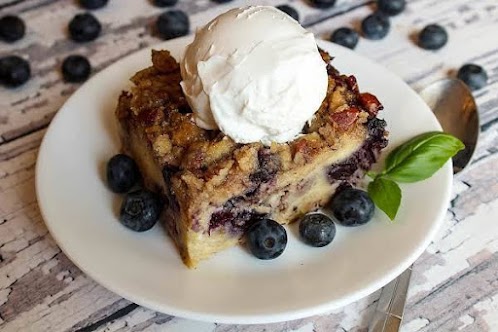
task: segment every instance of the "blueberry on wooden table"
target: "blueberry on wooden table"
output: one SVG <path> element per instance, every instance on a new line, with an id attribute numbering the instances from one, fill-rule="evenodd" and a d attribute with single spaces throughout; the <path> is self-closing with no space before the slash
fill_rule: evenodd
<path id="1" fill-rule="evenodd" d="M 80 6 L 86 9 L 90 9 L 90 10 L 102 8 L 108 4 L 108 0 L 79 0 L 79 2 Z"/>
<path id="2" fill-rule="evenodd" d="M 17 87 L 22 85 L 28 81 L 31 75 L 31 71 L 29 63 L 24 59 L 18 56 L 7 56 L 0 59 L 0 82 L 4 85 L 8 87 Z"/>
<path id="3" fill-rule="evenodd" d="M 246 232 L 247 245 L 252 254 L 258 258 L 264 260 L 268 260 L 276 258 L 282 254 L 287 244 L 287 234 L 285 228 L 276 221 L 269 219 L 260 219 L 253 223 Z"/>
<path id="4" fill-rule="evenodd" d="M 288 5 L 284 4 L 285 5 L 280 5 L 276 7 L 278 9 L 285 13 L 294 19 L 294 20 L 299 21 L 299 14 L 296 9 Z"/>
<path id="5" fill-rule="evenodd" d="M 177 4 L 178 0 L 153 0 L 152 2 L 155 6 L 160 7 L 169 7 L 173 6 Z"/>
<path id="6" fill-rule="evenodd" d="M 388 17 L 380 12 L 375 13 L 368 16 L 363 20 L 361 25 L 363 33 L 366 38 L 374 40 L 378 40 L 382 39 L 387 36 L 390 30 L 390 22 Z"/>
<path id="7" fill-rule="evenodd" d="M 487 85 L 488 76 L 484 68 L 478 65 L 474 64 L 465 64 L 458 70 L 457 77 L 461 80 L 473 91 L 478 90 L 482 88 Z"/>
<path id="8" fill-rule="evenodd" d="M 319 213 L 312 213 L 304 216 L 300 221 L 299 227 L 299 231 L 300 235 L 304 242 L 312 246 L 317 247 L 322 247 L 327 245 L 332 242 L 335 236 L 336 232 L 336 228 L 334 222 L 327 216 L 323 214 Z"/>
<path id="9" fill-rule="evenodd" d="M 7 42 L 14 42 L 21 39 L 25 34 L 25 25 L 23 20 L 17 16 L 11 15 L 7 15 L 0 18 L 0 39 Z"/>
<path id="10" fill-rule="evenodd" d="M 440 49 L 445 46 L 448 41 L 448 34 L 445 28 L 437 24 L 432 24 L 427 26 L 420 32 L 419 37 L 419 46 L 425 49 L 430 50 L 436 50 Z"/>
<path id="11" fill-rule="evenodd" d="M 394 16 L 399 14 L 405 10 L 406 6 L 406 0 L 378 0 L 377 2 L 378 8 L 380 11 L 390 16 Z"/>
<path id="12" fill-rule="evenodd" d="M 100 35 L 101 29 L 101 25 L 97 18 L 91 14 L 87 13 L 82 14 L 78 14 L 70 21 L 69 26 L 69 32 L 72 40 L 79 42 L 88 42 L 96 39 Z"/>
<path id="13" fill-rule="evenodd" d="M 130 190 L 137 183 L 140 178 L 140 175 L 138 167 L 134 160 L 130 157 L 126 155 L 122 154 L 117 154 L 110 159 L 107 164 L 106 175 L 107 179 L 107 183 L 109 187 L 113 192 L 118 193 L 124 193 Z"/>
<path id="14" fill-rule="evenodd" d="M 149 230 L 156 224 L 161 214 L 162 206 L 160 197 L 156 194 L 147 190 L 141 189 L 126 195 L 121 206 L 119 219 L 122 224 L 133 231 L 142 232 Z"/>
<path id="15" fill-rule="evenodd" d="M 350 49 L 354 49 L 356 46 L 359 40 L 359 35 L 357 32 L 350 28 L 345 27 L 341 27 L 334 31 L 331 36 L 330 39 L 331 42 L 341 45 Z"/>
<path id="16" fill-rule="evenodd" d="M 156 27 L 160 37 L 165 40 L 171 39 L 187 35 L 190 29 L 190 25 L 188 16 L 182 11 L 178 10 L 171 10 L 163 13 L 159 16 L 156 22 Z"/>
<path id="17" fill-rule="evenodd" d="M 344 226 L 357 226 L 362 225 L 370 221 L 373 216 L 375 208 L 374 204 L 366 191 L 353 188 L 347 188 L 342 190 L 334 195 L 331 201 L 330 207 L 336 219 Z"/>
<path id="18" fill-rule="evenodd" d="M 89 76 L 91 72 L 91 67 L 90 63 L 86 57 L 79 55 L 70 55 L 63 60 L 62 67 L 62 72 L 64 81 L 74 83 L 82 82 L 86 80 Z"/>
<path id="19" fill-rule="evenodd" d="M 317 8 L 324 9 L 330 8 L 334 6 L 336 2 L 336 0 L 309 0 L 310 4 L 315 7 Z"/>

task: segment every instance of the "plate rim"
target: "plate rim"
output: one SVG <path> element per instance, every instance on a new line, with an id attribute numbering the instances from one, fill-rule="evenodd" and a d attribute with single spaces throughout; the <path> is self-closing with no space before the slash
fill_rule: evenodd
<path id="1" fill-rule="evenodd" d="M 51 128 L 55 127 L 64 111 L 70 108 L 66 107 L 83 86 L 90 85 L 103 73 L 111 68 L 118 67 L 123 62 L 137 54 L 155 49 L 166 49 L 173 44 L 185 44 L 194 37 L 188 36 L 159 43 L 136 51 L 121 58 L 109 66 L 103 69 L 78 88 L 64 103 L 57 112 L 50 123 L 39 147 L 35 169 L 35 189 L 39 210 L 47 229 L 59 248 L 85 275 L 112 292 L 141 306 L 173 316 L 200 321 L 230 324 L 260 324 L 273 323 L 304 318 L 316 315 L 325 314 L 351 303 L 357 301 L 381 288 L 395 278 L 410 266 L 426 249 L 442 225 L 451 197 L 453 183 L 452 179 L 451 162 L 446 164 L 440 171 L 444 171 L 447 183 L 442 200 L 445 202 L 445 208 L 441 207 L 424 239 L 411 254 L 403 259 L 403 263 L 395 266 L 376 281 L 367 286 L 350 293 L 334 301 L 300 309 L 265 315 L 257 314 L 220 315 L 180 309 L 143 298 L 124 288 L 115 286 L 103 276 L 80 264 L 76 258 L 66 246 L 66 242 L 62 240 L 47 216 L 43 201 L 44 201 L 40 180 L 40 175 L 45 161 L 43 157 L 48 139 L 53 132 Z M 325 47 L 339 48 L 346 52 L 350 52 L 370 63 L 382 68 L 385 72 L 389 73 L 401 83 L 423 102 L 420 96 L 405 82 L 399 77 L 383 66 L 364 56 L 341 46 L 322 40 L 316 40 L 319 46 L 326 45 Z"/>

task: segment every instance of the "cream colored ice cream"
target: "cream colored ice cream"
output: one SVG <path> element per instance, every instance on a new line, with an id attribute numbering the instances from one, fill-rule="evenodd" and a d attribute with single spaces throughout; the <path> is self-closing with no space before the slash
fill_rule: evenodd
<path id="1" fill-rule="evenodd" d="M 197 125 L 205 129 L 219 129 L 238 143 L 262 142 L 267 145 L 276 142 L 280 143 L 292 140 L 300 133 L 306 122 L 312 118 L 326 95 L 328 80 L 326 66 L 319 53 L 313 34 L 307 31 L 288 15 L 273 7 L 264 6 L 233 9 L 219 16 L 197 32 L 194 41 L 188 47 L 181 63 L 182 81 L 181 85 L 189 103 L 194 112 Z"/>

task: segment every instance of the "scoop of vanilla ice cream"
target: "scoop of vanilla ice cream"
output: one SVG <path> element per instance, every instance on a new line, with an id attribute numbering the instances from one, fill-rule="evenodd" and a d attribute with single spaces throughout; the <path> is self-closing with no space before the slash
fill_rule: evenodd
<path id="1" fill-rule="evenodd" d="M 313 34 L 307 31 L 288 15 L 273 7 L 267 5 L 234 9 L 220 15 L 197 32 L 194 40 L 188 47 L 181 63 L 182 81 L 181 86 L 193 111 L 196 124 L 205 129 L 219 129 L 238 143 L 261 142 L 268 146 L 272 142 L 282 143 L 294 139 L 301 131 L 306 122 L 311 119 L 320 106 L 326 95 L 328 80 L 326 65 L 319 54 Z"/>

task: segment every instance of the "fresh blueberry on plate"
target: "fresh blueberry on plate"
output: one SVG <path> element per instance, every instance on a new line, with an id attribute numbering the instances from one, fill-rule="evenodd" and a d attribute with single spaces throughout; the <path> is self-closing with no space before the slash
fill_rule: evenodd
<path id="1" fill-rule="evenodd" d="M 362 30 L 366 38 L 374 40 L 378 40 L 382 39 L 387 36 L 390 30 L 390 22 L 388 17 L 380 12 L 375 13 L 370 15 L 365 18 L 362 22 L 361 27 L 362 25 Z"/>
<path id="2" fill-rule="evenodd" d="M 157 7 L 171 7 L 177 4 L 178 2 L 178 0 L 153 0 L 152 3 Z"/>
<path id="3" fill-rule="evenodd" d="M 184 12 L 180 10 L 171 10 L 161 14 L 158 18 L 156 22 L 157 31 L 162 39 L 166 40 L 175 38 L 187 35 L 189 33 L 190 25 L 188 16 Z"/>
<path id="4" fill-rule="evenodd" d="M 90 63 L 86 57 L 79 55 L 70 55 L 63 60 L 62 66 L 62 70 L 64 81 L 69 82 L 76 83 L 85 81 L 89 76 L 91 72 L 91 67 Z"/>
<path id="5" fill-rule="evenodd" d="M 337 44 L 341 45 L 350 49 L 354 49 L 356 46 L 359 40 L 359 35 L 357 32 L 350 28 L 346 27 L 341 27 L 334 31 L 331 36 L 330 41 Z"/>
<path id="6" fill-rule="evenodd" d="M 406 6 L 406 0 L 378 0 L 377 4 L 380 11 L 390 16 L 394 16 L 399 14 L 405 10 Z"/>
<path id="7" fill-rule="evenodd" d="M 260 219 L 253 223 L 246 232 L 247 244 L 252 254 L 258 258 L 264 260 L 268 260 L 276 258 L 282 254 L 287 244 L 287 234 L 285 228 L 274 220 L 268 219 Z"/>
<path id="8" fill-rule="evenodd" d="M 102 8 L 108 4 L 108 0 L 79 0 L 79 2 L 80 6 L 86 9 L 90 9 L 90 10 Z"/>
<path id="9" fill-rule="evenodd" d="M 317 247 L 322 247 L 327 245 L 332 242 L 335 236 L 336 232 L 336 228 L 334 222 L 327 216 L 323 214 L 319 213 L 312 213 L 304 216 L 301 220 L 299 226 L 299 232 L 304 242 L 312 246 Z"/>
<path id="10" fill-rule="evenodd" d="M 284 4 L 285 5 L 280 5 L 276 7 L 278 9 L 285 13 L 294 19 L 294 20 L 299 21 L 299 14 L 296 9 L 288 5 Z"/>
<path id="11" fill-rule="evenodd" d="M 375 207 L 373 202 L 369 196 L 368 193 L 362 190 L 353 188 L 347 188 L 335 194 L 331 202 L 330 207 L 336 219 L 344 226 L 357 226 L 362 225 L 368 222 L 372 219 L 374 213 Z"/>
<path id="12" fill-rule="evenodd" d="M 82 14 L 78 14 L 70 21 L 69 26 L 69 32 L 72 40 L 79 42 L 86 42 L 94 40 L 100 35 L 101 29 L 101 25 L 97 18 L 91 14 L 87 13 Z"/>
<path id="13" fill-rule="evenodd" d="M 473 91 L 478 90 L 486 86 L 488 80 L 488 76 L 484 68 L 478 65 L 474 64 L 465 64 L 458 70 L 457 77 L 461 80 Z"/>
<path id="14" fill-rule="evenodd" d="M 317 8 L 324 9 L 330 8 L 334 6 L 336 2 L 336 0 L 310 0 L 308 1 L 312 4 L 311 5 Z"/>
<path id="15" fill-rule="evenodd" d="M 161 213 L 162 207 L 161 201 L 158 195 L 147 190 L 141 189 L 127 194 L 124 199 L 121 207 L 119 220 L 123 225 L 132 230 L 138 232 L 143 232 L 149 230 L 155 225 L 159 218 Z"/>
<path id="16" fill-rule="evenodd" d="M 111 190 L 116 193 L 124 193 L 130 190 L 137 183 L 140 178 L 140 175 L 138 167 L 134 160 L 130 157 L 126 155 L 122 154 L 117 154 L 110 159 L 107 164 L 107 170 L 106 172 L 108 185 Z"/>
<path id="17" fill-rule="evenodd" d="M 31 75 L 30 65 L 26 60 L 18 56 L 7 56 L 0 59 L 0 82 L 8 87 L 17 87 L 22 85 L 28 81 Z"/>
<path id="18" fill-rule="evenodd" d="M 448 34 L 445 28 L 437 24 L 432 24 L 427 26 L 420 32 L 419 37 L 419 46 L 425 49 L 430 50 L 436 50 L 440 49 L 445 46 L 448 41 Z"/>
<path id="19" fill-rule="evenodd" d="M 11 15 L 7 15 L 0 18 L 0 39 L 7 42 L 14 42 L 21 39 L 25 34 L 25 25 L 23 20 L 17 16 Z"/>

